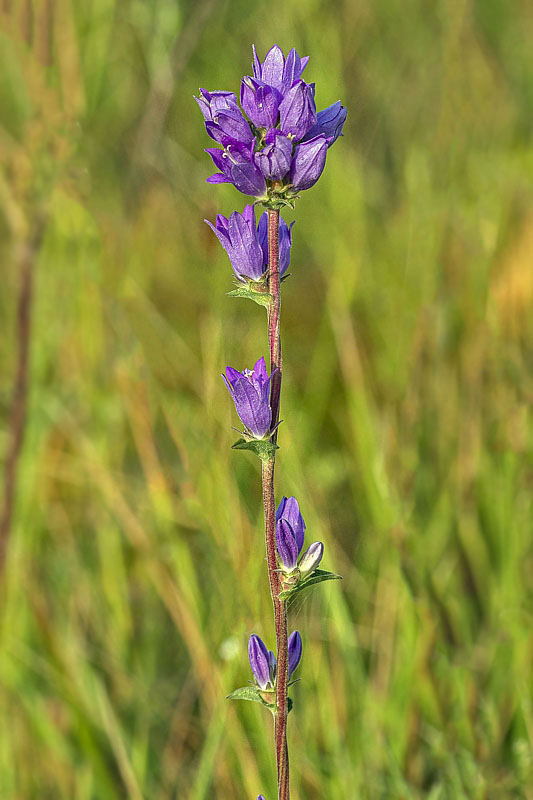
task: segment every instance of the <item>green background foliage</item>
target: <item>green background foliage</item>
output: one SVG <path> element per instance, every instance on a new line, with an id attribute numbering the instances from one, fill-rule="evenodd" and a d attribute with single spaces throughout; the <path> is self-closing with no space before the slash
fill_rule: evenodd
<path id="1" fill-rule="evenodd" d="M 188 800 L 275 797 L 271 715 L 255 703 L 229 703 L 224 696 L 249 679 L 245 645 L 251 631 L 274 643 L 264 558 L 258 458 L 231 450 L 236 416 L 219 375 L 226 364 L 248 367 L 266 350 L 264 310 L 225 294 L 232 289 L 230 263 L 202 219 L 244 208 L 245 198 L 231 187 L 206 185 L 211 168 L 201 116 L 192 97 L 199 87 L 234 90 L 251 65 L 251 43 L 263 54 L 273 42 L 311 56 L 306 79 L 316 81 L 319 109 L 341 98 L 349 110 L 346 134 L 329 153 L 325 175 L 296 204 L 291 277 L 283 286 L 284 379 L 277 493 L 298 496 L 310 538 L 325 541 L 324 567 L 345 576 L 302 594 L 291 612 L 290 626 L 303 632 L 304 655 L 289 723 L 294 800 L 532 798 L 533 790 L 531 452 L 533 241 L 531 118 L 533 17 L 527 0 L 305 0 L 295 3 L 195 0 L 4 0 L 0 13 L 0 265 L 0 455 L 8 450 L 11 388 L 16 365 L 15 316 L 22 247 L 36 241 L 29 411 L 0 610 L 0 797 L 9 800 Z"/>

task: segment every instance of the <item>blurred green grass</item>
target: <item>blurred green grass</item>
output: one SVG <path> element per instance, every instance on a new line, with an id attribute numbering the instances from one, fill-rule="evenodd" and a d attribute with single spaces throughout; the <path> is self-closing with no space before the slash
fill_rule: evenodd
<path id="1" fill-rule="evenodd" d="M 327 543 L 325 566 L 343 574 L 343 583 L 322 586 L 295 609 L 290 625 L 303 631 L 305 652 L 290 727 L 294 799 L 460 798 L 533 798 L 531 451 L 533 244 L 531 117 L 533 16 L 526 0 L 409 0 L 279 3 L 94 0 L 5 0 L 0 13 L 0 250 L 4 286 L 0 295 L 0 455 L 6 453 L 11 385 L 15 368 L 14 319 L 19 276 L 18 249 L 42 216 L 47 224 L 35 265 L 30 406 L 0 615 L 0 797 L 10 800 L 219 799 L 275 797 L 270 720 L 255 706 L 227 704 L 224 695 L 247 680 L 246 639 L 253 630 L 273 641 L 263 550 L 258 464 L 229 450 L 235 419 L 219 374 L 227 363 L 243 368 L 266 350 L 262 309 L 225 297 L 232 284 L 229 263 L 202 219 L 243 207 L 246 200 L 230 187 L 208 187 L 207 139 L 192 96 L 199 86 L 233 89 L 250 67 L 252 41 L 264 53 L 273 41 L 311 56 L 307 79 L 316 81 L 319 108 L 341 98 L 350 111 L 345 136 L 330 153 L 322 180 L 297 203 L 291 279 L 284 285 L 283 322 L 285 365 L 277 492 L 299 497 L 311 536 Z"/>

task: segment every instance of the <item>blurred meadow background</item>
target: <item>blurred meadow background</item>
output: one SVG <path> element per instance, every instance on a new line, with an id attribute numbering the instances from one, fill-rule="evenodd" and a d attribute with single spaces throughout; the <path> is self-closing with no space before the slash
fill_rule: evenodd
<path id="1" fill-rule="evenodd" d="M 324 176 L 296 205 L 291 277 L 283 286 L 284 379 L 277 494 L 297 495 L 311 538 L 326 542 L 324 565 L 345 577 L 309 593 L 293 611 L 290 626 L 303 632 L 304 655 L 289 723 L 294 800 L 533 798 L 533 576 L 532 503 L 533 293 L 532 6 L 525 0 L 305 0 L 295 3 L 195 0 L 2 0 L 0 7 L 0 426 L 1 492 L 14 474 L 12 395 L 20 349 L 16 307 L 24 279 L 32 285 L 28 406 L 18 470 L 0 594 L 0 798 L 8 800 L 253 800 L 259 792 L 275 798 L 271 718 L 260 706 L 223 699 L 250 678 L 245 645 L 251 631 L 274 641 L 264 560 L 259 461 L 230 449 L 236 417 L 219 374 L 227 364 L 247 367 L 266 351 L 264 310 L 225 295 L 232 287 L 230 263 L 202 219 L 242 209 L 247 200 L 230 186 L 210 187 L 204 180 L 212 171 L 201 115 L 192 97 L 199 87 L 234 90 L 251 68 L 251 43 L 263 55 L 273 42 L 311 56 L 305 78 L 316 82 L 318 109 L 340 99 L 350 110 L 344 136 L 329 153 Z"/>

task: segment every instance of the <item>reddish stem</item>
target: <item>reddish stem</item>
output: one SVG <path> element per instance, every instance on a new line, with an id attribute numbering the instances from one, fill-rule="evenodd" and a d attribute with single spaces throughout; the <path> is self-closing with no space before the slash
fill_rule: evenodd
<path id="1" fill-rule="evenodd" d="M 287 723 L 288 703 L 287 699 L 288 669 L 288 645 L 287 612 L 285 601 L 279 599 L 281 587 L 277 566 L 275 533 L 276 529 L 274 483 L 275 455 L 262 464 L 262 482 L 265 519 L 265 540 L 270 589 L 274 611 L 277 652 L 277 660 L 275 735 L 275 743 L 278 778 L 278 800 L 290 800 L 289 780 L 289 763 L 287 741 Z M 273 298 L 268 310 L 268 333 L 270 357 L 270 368 L 272 376 L 270 401 L 272 412 L 272 426 L 278 422 L 282 376 L 282 361 L 280 331 L 280 306 L 279 241 L 279 211 L 268 210 L 269 292 Z M 275 443 L 277 436 L 277 431 L 272 438 Z"/>

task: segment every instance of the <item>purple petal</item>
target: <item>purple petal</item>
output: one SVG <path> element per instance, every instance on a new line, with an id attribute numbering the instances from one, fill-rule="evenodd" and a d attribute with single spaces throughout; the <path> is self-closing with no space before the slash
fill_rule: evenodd
<path id="1" fill-rule="evenodd" d="M 328 148 L 332 145 L 342 133 L 347 114 L 346 108 L 341 105 L 340 100 L 324 110 L 318 112 L 316 123 L 306 134 L 303 140 L 304 142 L 322 134 L 328 139 Z"/>
<path id="2" fill-rule="evenodd" d="M 253 435 L 256 438 L 263 438 L 268 433 L 271 423 L 271 409 L 269 404 L 264 399 L 253 385 L 248 378 L 243 377 L 234 381 L 233 388 L 233 397 L 237 413 L 243 424 Z"/>
<path id="3" fill-rule="evenodd" d="M 293 530 L 289 523 L 284 519 L 280 519 L 276 525 L 276 543 L 279 556 L 284 569 L 291 571 L 296 567 L 299 553 L 299 549 L 297 545 Z"/>
<path id="4" fill-rule="evenodd" d="M 232 182 L 230 178 L 220 173 L 215 173 L 207 178 L 206 182 L 213 184 L 231 183 Z"/>
<path id="5" fill-rule="evenodd" d="M 285 519 L 290 525 L 293 531 L 298 548 L 299 553 L 303 547 L 306 525 L 300 511 L 298 502 L 295 497 L 283 497 L 278 507 L 276 514 L 276 520 Z"/>
<path id="6" fill-rule="evenodd" d="M 275 44 L 268 52 L 261 66 L 261 80 L 273 87 L 281 90 L 283 83 L 283 75 L 285 59 L 282 50 Z"/>
<path id="7" fill-rule="evenodd" d="M 283 133 L 292 135 L 297 140 L 301 140 L 316 121 L 316 109 L 311 89 L 304 81 L 299 80 L 285 95 L 283 100 L 279 107 L 280 117 L 280 127 Z"/>

